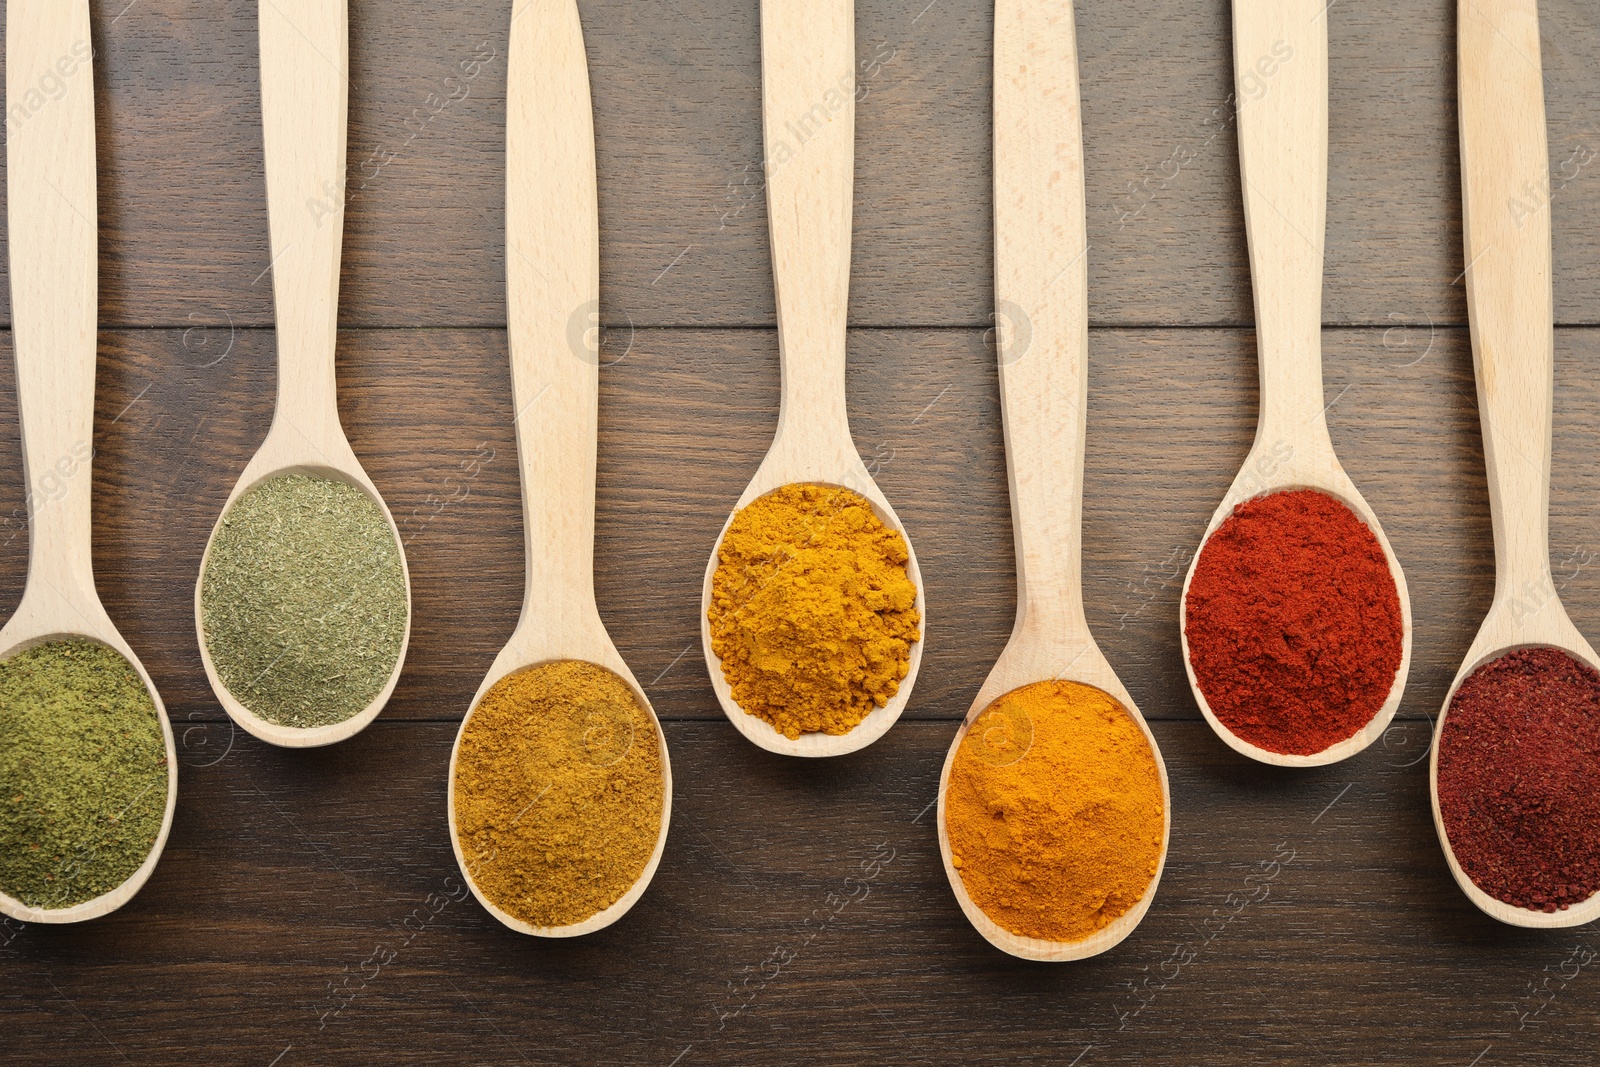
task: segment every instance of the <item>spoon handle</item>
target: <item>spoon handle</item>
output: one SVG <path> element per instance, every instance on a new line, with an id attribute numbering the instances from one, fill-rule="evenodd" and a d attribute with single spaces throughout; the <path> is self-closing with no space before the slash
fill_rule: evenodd
<path id="1" fill-rule="evenodd" d="M 1073 4 L 1041 4 L 1031 0 L 997 0 L 995 13 L 994 128 L 995 263 L 997 347 L 1019 586 L 1018 627 L 1042 627 L 1051 638 L 1086 633 L 1081 588 L 1081 525 L 1088 354 L 1087 242 L 1078 75 Z"/>
<path id="2" fill-rule="evenodd" d="M 6 68 L 8 213 L 14 347 L 30 529 L 29 593 L 95 599 L 91 559 L 91 460 L 97 344 L 97 200 L 91 35 L 87 0 L 10 0 L 6 8 Z"/>
<path id="3" fill-rule="evenodd" d="M 1467 295 L 1497 558 L 1497 599 L 1534 593 L 1536 604 L 1549 594 L 1548 507 L 1553 381 L 1553 302 L 1548 160 L 1536 0 L 1461 0 L 1458 11 L 1460 133 Z"/>
<path id="4" fill-rule="evenodd" d="M 849 436 L 845 396 L 846 338 L 852 233 L 855 99 L 854 0 L 761 0 L 761 16 L 765 176 L 782 366 L 782 397 L 778 437 L 797 432 L 833 443 Z"/>
<path id="5" fill-rule="evenodd" d="M 1293 444 L 1314 433 L 1323 410 L 1320 334 L 1327 184 L 1328 93 L 1327 0 L 1233 0 L 1233 35 L 1239 152 L 1253 291 L 1261 386 L 1261 418 L 1257 440 Z"/>
<path id="6" fill-rule="evenodd" d="M 344 448 L 336 400 L 335 358 L 339 280 L 344 214 L 348 81 L 347 0 L 260 0 L 259 30 L 264 149 L 279 375 L 277 419 L 286 419 L 317 449 Z"/>
<path id="7" fill-rule="evenodd" d="M 507 96 L 507 273 L 509 341 L 524 503 L 527 582 L 520 634 L 541 637 L 540 647 L 571 640 L 598 620 L 594 601 L 593 564 L 598 378 L 599 241 L 593 117 L 582 27 L 576 0 L 518 0 L 512 20 Z"/>

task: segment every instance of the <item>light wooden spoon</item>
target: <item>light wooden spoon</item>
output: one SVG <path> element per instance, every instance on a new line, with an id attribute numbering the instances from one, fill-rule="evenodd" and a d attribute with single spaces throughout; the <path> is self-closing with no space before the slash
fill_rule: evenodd
<path id="1" fill-rule="evenodd" d="M 848 488 L 868 499 L 881 522 L 905 536 L 903 525 L 863 464 L 849 431 L 846 400 L 847 316 L 852 234 L 855 88 L 854 0 L 761 0 L 763 111 L 769 225 L 775 284 L 782 381 L 779 424 L 773 443 L 733 512 L 790 483 L 815 483 Z M 727 717 L 746 738 L 768 751 L 794 756 L 825 757 L 857 751 L 881 737 L 896 721 L 909 701 L 920 665 L 927 628 L 926 603 L 919 566 L 907 535 L 909 579 L 915 584 L 923 637 L 911 647 L 909 669 L 894 697 L 845 734 L 807 733 L 792 741 L 763 720 L 738 707 L 713 648 L 708 613 L 722 539 L 734 517 L 731 513 L 710 556 L 704 580 L 700 615 L 704 653 L 713 688 Z"/>
<path id="2" fill-rule="evenodd" d="M 1172 809 L 1166 769 L 1157 743 L 1131 697 L 1098 648 L 1085 618 L 1081 584 L 1081 520 L 1087 397 L 1088 317 L 1085 200 L 1076 44 L 1072 4 L 1042 5 L 1026 0 L 997 0 L 995 13 L 994 126 L 997 320 L 1016 320 L 999 337 L 1000 380 L 1017 564 L 1018 611 L 1012 636 L 973 703 L 944 763 L 938 794 L 938 838 L 946 875 L 961 907 L 976 929 L 997 948 L 1029 960 L 1066 961 L 1102 954 L 1129 935 L 1150 908 L 1165 861 Z M 951 766 L 969 729 L 991 702 L 1020 687 L 1055 678 L 1097 687 L 1117 700 L 1143 731 L 1160 772 L 1164 809 L 1161 862 L 1144 895 L 1133 908 L 1085 940 L 1060 942 L 1018 936 L 996 923 L 972 901 L 953 862 L 945 815 Z"/>
<path id="3" fill-rule="evenodd" d="M 1213 730 L 1234 750 L 1266 764 L 1300 767 L 1327 765 L 1356 755 L 1384 733 L 1399 706 L 1409 671 L 1413 633 L 1411 609 L 1405 577 L 1378 519 L 1337 460 L 1327 426 L 1321 366 L 1321 306 L 1327 187 L 1328 63 L 1327 0 L 1233 0 L 1233 28 L 1240 159 L 1253 288 L 1260 377 L 1260 412 L 1255 440 L 1243 466 L 1213 516 L 1188 571 L 1180 604 L 1180 625 L 1185 665 L 1196 702 Z M 1286 489 L 1315 489 L 1340 501 L 1367 525 L 1383 549 L 1402 609 L 1402 659 L 1387 699 L 1372 720 L 1351 737 L 1312 755 L 1275 753 L 1241 738 L 1215 716 L 1200 689 L 1190 657 L 1186 631 L 1188 589 L 1207 540 L 1241 502 Z"/>
<path id="4" fill-rule="evenodd" d="M 49 641 L 80 637 L 111 647 L 134 667 L 153 700 L 163 733 L 168 771 L 165 813 L 157 840 L 141 866 L 116 889 L 70 908 L 40 909 L 0 893 L 0 913 L 27 923 L 72 923 L 111 913 L 132 898 L 152 875 L 168 838 L 177 797 L 177 765 L 173 735 L 161 697 L 140 662 L 106 614 L 99 599 L 92 570 L 91 471 L 97 343 L 97 178 L 92 73 L 86 58 L 65 93 L 12 130 L 6 144 L 14 348 L 30 529 L 28 579 L 19 607 L 0 633 L 0 660 Z M 6 102 L 13 103 L 37 88 L 40 77 L 80 54 L 92 37 L 87 0 L 10 0 L 6 10 Z"/>
<path id="5" fill-rule="evenodd" d="M 509 675 L 544 663 L 573 660 L 599 665 L 625 681 L 651 719 L 659 752 L 664 794 L 660 831 L 652 855 L 635 884 L 611 906 L 580 923 L 554 928 L 535 927 L 503 912 L 481 893 L 461 848 L 455 813 L 455 778 L 461 743 L 472 713 L 464 720 L 451 754 L 448 811 L 452 847 L 465 878 L 482 905 L 511 930 L 546 937 L 573 937 L 597 931 L 619 920 L 643 895 L 660 863 L 671 817 L 672 777 L 664 736 L 646 695 L 611 641 L 598 611 L 594 587 L 594 543 L 599 361 L 597 334 L 586 329 L 599 298 L 599 236 L 593 117 L 582 27 L 576 0 L 517 0 L 511 24 L 507 98 L 507 270 L 509 338 L 526 541 L 526 592 L 518 624 L 473 698 L 473 711 L 490 688 Z"/>
<path id="6" fill-rule="evenodd" d="M 1429 771 L 1433 818 L 1452 875 L 1471 902 L 1493 918 L 1518 927 L 1555 928 L 1582 925 L 1600 917 L 1600 893 L 1563 911 L 1548 913 L 1508 905 L 1481 890 L 1461 868 L 1450 845 L 1438 800 L 1438 752 L 1456 689 L 1483 664 L 1520 647 L 1553 647 L 1600 671 L 1600 658 L 1571 622 L 1553 585 L 1548 550 L 1549 479 L 1551 458 L 1554 351 L 1551 228 L 1547 201 L 1520 212 L 1512 204 L 1527 202 L 1529 190 L 1548 188 L 1548 154 L 1536 0 L 1462 0 L 1458 12 L 1458 92 L 1468 305 L 1496 553 L 1495 597 L 1454 681 L 1438 720 Z"/>
<path id="7" fill-rule="evenodd" d="M 342 243 L 348 83 L 347 0 L 262 0 L 259 9 L 263 124 L 278 359 L 278 395 L 274 418 L 267 436 L 233 488 L 214 527 L 195 588 L 195 618 L 202 660 L 208 679 L 223 708 L 244 729 L 264 741 L 286 747 L 316 747 L 343 741 L 370 725 L 388 701 L 399 678 L 409 642 L 411 614 L 409 575 L 402 540 L 390 511 L 350 447 L 339 418 L 335 367 L 339 274 Z M 202 586 L 206 563 L 227 511 L 243 494 L 274 478 L 292 474 L 342 481 L 358 488 L 380 506 L 394 536 L 407 588 L 407 627 L 389 681 L 368 706 L 349 720 L 308 729 L 276 724 L 258 716 L 232 694 L 216 672 L 209 653 L 202 608 Z"/>

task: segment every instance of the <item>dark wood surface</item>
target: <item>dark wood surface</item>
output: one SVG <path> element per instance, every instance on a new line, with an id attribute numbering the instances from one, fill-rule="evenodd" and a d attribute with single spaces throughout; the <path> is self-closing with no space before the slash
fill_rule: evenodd
<path id="1" fill-rule="evenodd" d="M 1509 930 L 1476 913 L 1449 879 L 1427 814 L 1427 729 L 1492 593 L 1492 550 L 1462 289 L 1451 0 L 1338 0 L 1331 8 L 1331 154 L 1325 349 L 1330 425 L 1342 459 L 1383 520 L 1409 578 L 1418 634 L 1402 718 L 1375 748 L 1342 766 L 1288 775 L 1238 759 L 1203 726 L 1184 682 L 1174 616 L 1184 566 L 1254 432 L 1254 347 L 1229 95 L 1228 5 L 1220 0 L 1080 3 L 1094 324 L 1084 540 L 1089 621 L 1161 741 L 1174 780 L 1172 856 L 1154 908 L 1134 936 L 1105 958 L 1061 967 L 1026 966 L 992 950 L 967 926 L 943 881 L 929 811 L 945 747 L 1010 629 L 1014 580 L 990 335 L 989 7 L 974 0 L 860 0 L 858 53 L 883 59 L 860 106 L 850 396 L 856 440 L 912 532 L 928 583 L 928 658 L 905 721 L 866 752 L 821 765 L 772 758 L 739 739 L 715 708 L 698 642 L 698 584 L 713 537 L 766 447 L 777 411 L 776 343 L 760 181 L 757 2 L 582 0 L 598 114 L 606 368 L 602 378 L 598 588 L 605 621 L 663 717 L 676 769 L 675 821 L 660 875 L 635 912 L 604 934 L 560 945 L 511 936 L 460 894 L 444 824 L 444 774 L 455 723 L 514 621 L 522 582 L 519 504 L 504 333 L 501 175 L 507 3 L 401 1 L 353 3 L 350 165 L 394 155 L 348 206 L 340 376 L 347 429 L 406 532 L 416 610 L 411 656 L 393 702 L 371 730 L 331 751 L 283 753 L 234 731 L 207 690 L 192 632 L 192 582 L 215 513 L 267 426 L 274 397 L 253 5 L 247 0 L 96 0 L 101 163 L 102 337 L 96 437 L 96 567 L 106 606 L 164 692 L 180 743 L 180 802 L 167 855 L 146 890 L 115 916 L 70 930 L 0 924 L 0 1062 L 22 1064 L 981 1064 L 1591 1064 L 1600 1030 L 1600 939 L 1592 929 L 1546 934 Z M 1558 364 L 1551 536 L 1558 583 L 1580 629 L 1600 636 L 1600 255 L 1600 160 L 1560 170 L 1600 149 L 1600 10 L 1586 0 L 1545 0 L 1542 10 L 1552 169 L 1571 176 L 1554 198 Z M 0 611 L 20 595 L 27 556 L 8 332 L 0 339 Z M 470 92 L 411 140 L 401 121 L 484 41 L 496 52 Z M 894 857 L 864 892 L 846 881 L 878 849 Z"/>

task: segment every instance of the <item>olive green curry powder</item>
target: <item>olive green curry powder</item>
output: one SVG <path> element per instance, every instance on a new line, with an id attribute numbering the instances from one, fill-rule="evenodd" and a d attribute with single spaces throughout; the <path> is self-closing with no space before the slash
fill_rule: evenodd
<path id="1" fill-rule="evenodd" d="M 244 494 L 229 508 L 211 546 L 203 574 L 201 599 L 205 641 L 215 671 L 234 698 L 259 717 L 280 726 L 311 728 L 341 723 L 364 711 L 385 688 L 400 655 L 408 624 L 407 586 L 399 545 L 381 507 L 361 489 L 342 481 L 289 474 L 269 480 Z"/>
<path id="2" fill-rule="evenodd" d="M 456 836 L 466 868 L 478 890 L 500 910 L 536 928 L 564 927 L 581 922 L 616 904 L 641 877 L 660 839 L 665 793 L 660 737 L 653 719 L 624 680 L 600 666 L 580 661 L 555 661 L 507 676 L 487 691 L 465 724 L 455 758 L 453 793 Z"/>
<path id="3" fill-rule="evenodd" d="M 167 805 L 169 772 L 164 735 L 155 703 L 135 668 L 115 650 L 87 639 L 67 639 L 34 646 L 0 663 L 0 891 L 34 908 L 63 909 L 90 901 L 120 886 L 141 867 L 158 841 Z"/>

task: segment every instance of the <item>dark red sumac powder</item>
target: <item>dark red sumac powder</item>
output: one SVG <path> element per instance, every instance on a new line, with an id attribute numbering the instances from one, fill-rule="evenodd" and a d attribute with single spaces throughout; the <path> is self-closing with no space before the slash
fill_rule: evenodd
<path id="1" fill-rule="evenodd" d="M 1290 490 L 1255 498 L 1239 505 L 1206 542 L 1192 576 L 1185 603 L 1185 630 L 1190 662 L 1201 691 L 1213 714 L 1240 738 L 1274 753 L 1311 755 L 1350 737 L 1374 718 L 1387 699 L 1402 659 L 1403 620 L 1398 594 L 1380 543 L 1368 527 L 1347 507 L 1329 495 L 1311 490 Z"/>
<path id="2" fill-rule="evenodd" d="M 1513 651 L 1478 668 L 1460 685 L 1449 706 L 1437 756 L 1437 792 L 1444 825 L 1457 862 L 1476 885 L 1492 897 L 1518 907 L 1554 913 L 1600 892 L 1600 674 L 1557 648 L 1530 648 Z"/>

